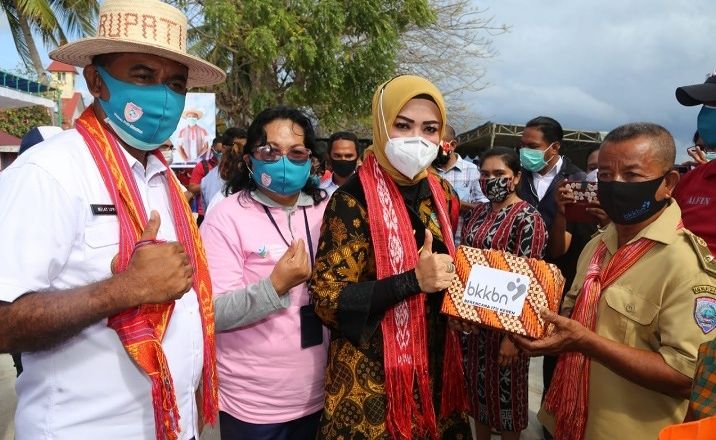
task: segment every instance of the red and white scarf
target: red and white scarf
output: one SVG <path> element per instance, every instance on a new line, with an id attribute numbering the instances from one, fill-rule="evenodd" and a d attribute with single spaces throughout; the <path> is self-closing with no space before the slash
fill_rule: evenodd
<path id="1" fill-rule="evenodd" d="M 156 440 L 176 440 L 180 429 L 179 416 L 172 377 L 161 343 L 170 320 L 174 305 L 172 301 L 164 304 L 146 304 L 122 312 L 109 318 L 108 326 L 116 331 L 129 356 L 151 379 Z M 135 247 L 148 220 L 136 183 L 126 158 L 116 140 L 97 119 L 92 107 L 88 107 L 76 122 L 76 128 L 83 138 L 93 157 L 116 209 L 119 223 L 119 253 L 112 261 L 112 272 L 116 274 L 126 270 Z M 167 191 L 178 240 L 183 246 L 194 269 L 193 288 L 197 295 L 203 331 L 203 339 L 202 402 L 200 409 L 206 422 L 214 424 L 218 414 L 218 394 L 214 337 L 215 329 L 211 285 L 206 258 L 197 227 L 178 181 L 172 172 L 167 172 Z M 152 153 L 166 165 L 161 153 L 156 151 Z"/>
<path id="2" fill-rule="evenodd" d="M 591 359 L 580 352 L 568 352 L 560 356 L 554 374 L 554 379 L 548 391 L 545 402 L 545 409 L 556 418 L 556 430 L 553 437 L 562 440 L 580 440 L 584 438 L 588 414 L 589 383 Z M 577 298 L 571 318 L 579 322 L 593 332 L 596 328 L 598 304 L 603 291 L 630 268 L 657 243 L 653 240 L 642 238 L 634 242 L 620 248 L 606 266 L 602 269 L 607 250 L 605 243 L 600 242 L 591 258 L 583 286 Z"/>
<path id="3" fill-rule="evenodd" d="M 403 300 L 387 311 L 381 324 L 384 348 L 385 387 L 387 399 L 386 427 L 394 439 L 411 439 L 414 425 L 418 433 L 436 438 L 438 434 L 428 367 L 427 330 L 425 304 L 426 296 L 424 292 Z M 359 177 L 365 193 L 372 240 L 376 261 L 377 278 L 382 279 L 414 268 L 418 260 L 418 251 L 412 229 L 412 224 L 402 196 L 396 184 L 379 166 L 375 157 L 370 154 L 359 170 Z M 446 333 L 445 355 L 443 367 L 443 383 L 441 403 L 441 417 L 447 417 L 454 411 L 465 411 L 467 406 L 458 333 L 448 329 Z M 436 177 L 429 174 L 428 181 L 431 190 L 433 203 L 445 243 L 451 256 L 455 254 L 451 223 L 448 213 L 445 193 Z M 412 395 L 416 379 L 420 403 L 416 402 Z"/>

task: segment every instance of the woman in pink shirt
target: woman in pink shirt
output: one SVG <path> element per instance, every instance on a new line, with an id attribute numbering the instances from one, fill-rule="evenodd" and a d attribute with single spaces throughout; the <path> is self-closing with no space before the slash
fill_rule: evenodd
<path id="1" fill-rule="evenodd" d="M 217 365 L 220 378 L 220 424 L 222 439 L 314 440 L 323 403 L 323 387 L 329 335 L 313 311 L 306 285 L 311 272 L 327 195 L 309 179 L 315 136 L 310 120 L 296 109 L 277 107 L 262 111 L 250 126 L 242 163 L 238 164 L 227 185 L 231 194 L 209 213 L 201 228 L 213 285 L 217 338 Z"/>

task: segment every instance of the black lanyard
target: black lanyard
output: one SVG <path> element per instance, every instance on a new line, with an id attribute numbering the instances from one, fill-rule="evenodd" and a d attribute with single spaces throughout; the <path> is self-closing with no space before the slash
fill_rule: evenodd
<path id="1" fill-rule="evenodd" d="M 314 256 L 312 240 L 305 206 L 301 206 L 304 216 L 306 235 L 308 243 L 309 251 L 311 262 L 311 267 L 313 267 L 315 262 L 314 260 Z M 270 211 L 265 205 L 262 205 L 263 209 L 278 233 L 287 247 L 291 246 L 282 233 Z"/>

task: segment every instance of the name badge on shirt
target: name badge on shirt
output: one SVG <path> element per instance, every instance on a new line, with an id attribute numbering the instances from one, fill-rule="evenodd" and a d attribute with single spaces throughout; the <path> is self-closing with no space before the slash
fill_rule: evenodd
<path id="1" fill-rule="evenodd" d="M 117 211 L 115 205 L 99 204 L 92 204 L 90 205 L 93 215 L 117 215 Z"/>

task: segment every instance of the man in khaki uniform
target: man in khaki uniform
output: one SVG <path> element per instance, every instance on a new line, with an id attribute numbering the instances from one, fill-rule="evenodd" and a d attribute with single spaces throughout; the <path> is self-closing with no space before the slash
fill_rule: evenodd
<path id="1" fill-rule="evenodd" d="M 543 310 L 543 317 L 555 325 L 554 331 L 544 339 L 535 341 L 515 336 L 516 344 L 534 356 L 561 353 L 557 372 L 540 415 L 544 424 L 561 439 L 655 439 L 662 427 L 684 420 L 699 344 L 713 338 L 716 325 L 716 265 L 704 241 L 682 227 L 680 208 L 670 197 L 679 177 L 673 170 L 675 151 L 673 138 L 664 128 L 654 124 L 637 123 L 618 127 L 606 137 L 599 154 L 599 200 L 613 222 L 586 246 L 579 259 L 575 281 L 564 302 L 561 316 Z"/>

